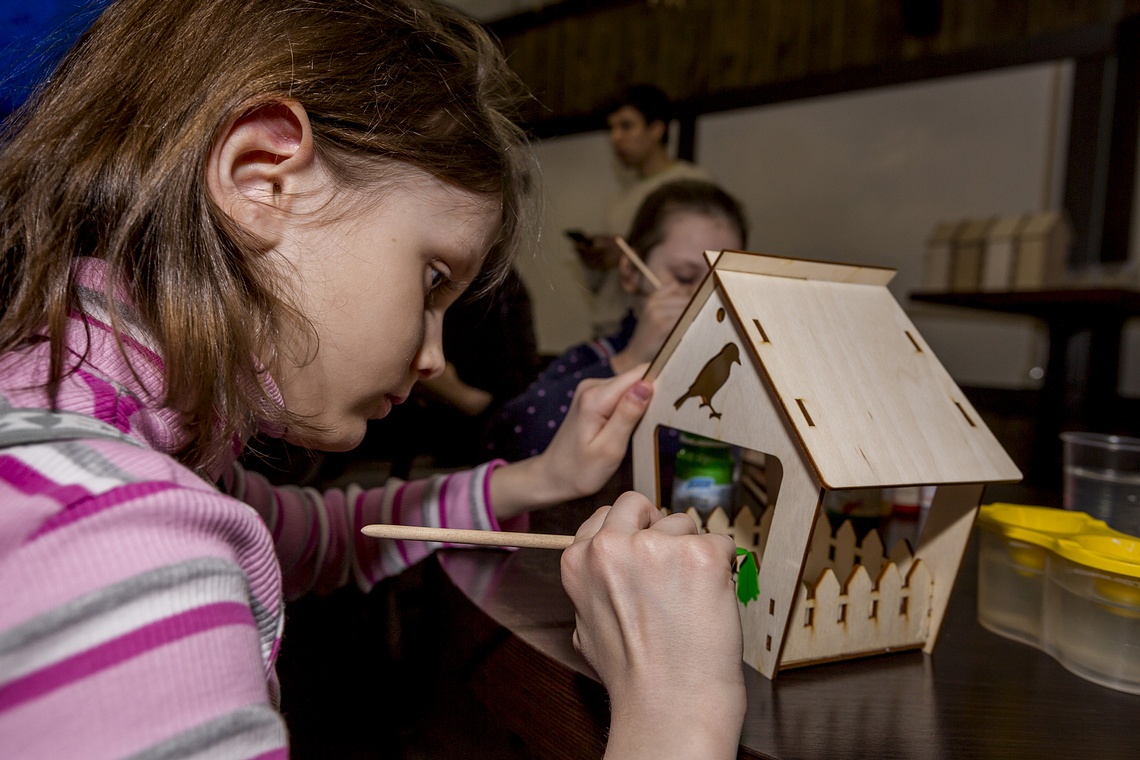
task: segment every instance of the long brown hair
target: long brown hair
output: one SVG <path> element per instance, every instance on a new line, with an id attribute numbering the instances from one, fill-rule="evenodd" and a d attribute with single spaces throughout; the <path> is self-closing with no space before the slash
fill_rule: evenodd
<path id="1" fill-rule="evenodd" d="M 258 420 L 301 429 L 306 422 L 268 404 L 258 357 L 274 365 L 276 340 L 286 319 L 301 319 L 261 262 L 255 246 L 207 196 L 204 179 L 210 147 L 234 117 L 277 99 L 295 98 L 309 113 L 317 153 L 343 187 L 376 187 L 378 169 L 391 162 L 415 166 L 461 188 L 501 200 L 504 224 L 484 267 L 500 272 L 509 262 L 529 215 L 525 187 L 529 160 L 521 132 L 510 120 L 520 89 L 494 43 L 476 23 L 429 0 L 117 0 L 103 12 L 32 99 L 9 120 L 0 136 L 0 354 L 46 337 L 52 342 L 48 392 L 53 402 L 67 372 L 63 339 L 68 310 L 80 308 L 72 267 L 76 257 L 93 256 L 106 261 L 110 287 L 121 282 L 162 353 L 167 372 L 164 404 L 182 413 L 189 437 L 178 457 L 189 466 L 201 467 Z"/>

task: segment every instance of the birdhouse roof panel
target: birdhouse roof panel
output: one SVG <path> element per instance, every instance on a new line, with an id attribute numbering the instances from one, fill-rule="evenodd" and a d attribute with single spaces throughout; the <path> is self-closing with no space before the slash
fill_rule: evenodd
<path id="1" fill-rule="evenodd" d="M 927 345 L 886 286 L 839 277 L 823 280 L 729 271 L 724 257 L 716 263 L 716 284 L 734 315 L 748 350 L 753 353 L 824 485 L 832 489 L 931 483 L 957 483 L 1019 480 L 1021 474 Z"/>

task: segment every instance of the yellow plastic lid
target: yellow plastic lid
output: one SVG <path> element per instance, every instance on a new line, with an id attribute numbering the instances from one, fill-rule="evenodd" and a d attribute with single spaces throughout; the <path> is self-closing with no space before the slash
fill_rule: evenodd
<path id="1" fill-rule="evenodd" d="M 1074 563 L 1125 577 L 1140 579 L 1140 540 L 1121 533 L 1113 535 L 1103 535 L 1085 534 L 1057 540 L 1053 552 L 1058 555 Z"/>
<path id="2" fill-rule="evenodd" d="M 1086 513 L 1057 508 L 1000 503 L 981 506 L 977 520 L 982 527 L 998 532 L 1007 538 L 1051 549 L 1059 538 L 1069 538 L 1079 534 L 1116 534 L 1103 521 L 1095 519 Z"/>

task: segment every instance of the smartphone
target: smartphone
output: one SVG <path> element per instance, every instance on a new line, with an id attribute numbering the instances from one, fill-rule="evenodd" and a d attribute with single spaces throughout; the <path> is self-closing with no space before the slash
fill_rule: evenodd
<path id="1" fill-rule="evenodd" d="M 563 231 L 565 235 L 574 242 L 581 245 L 590 245 L 593 240 L 580 229 L 568 229 Z"/>

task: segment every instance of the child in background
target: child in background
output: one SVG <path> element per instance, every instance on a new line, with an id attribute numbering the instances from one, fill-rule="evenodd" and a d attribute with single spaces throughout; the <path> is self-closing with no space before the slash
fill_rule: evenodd
<path id="1" fill-rule="evenodd" d="M 747 226 L 740 203 L 719 187 L 707 181 L 686 179 L 667 183 L 646 197 L 632 223 L 628 241 L 663 285 L 657 290 L 627 258 L 619 261 L 620 286 L 636 300 L 635 308 L 626 315 L 619 330 L 606 338 L 577 345 L 555 359 L 521 395 L 504 405 L 489 427 L 485 442 L 487 454 L 516 462 L 546 450 L 566 417 L 580 382 L 587 378 L 611 378 L 654 358 L 708 271 L 704 250 L 742 249 L 747 241 Z"/>
<path id="2" fill-rule="evenodd" d="M 651 393 L 640 368 L 579 392 L 560 434 L 541 457 L 370 491 L 281 489 L 233 464 L 247 437 L 267 429 L 303 445 L 343 451 L 359 443 L 369 419 L 381 417 L 445 365 L 440 341 L 442 314 L 481 270 L 503 271 L 526 228 L 525 163 L 520 134 L 506 116 L 511 80 L 501 56 L 478 26 L 442 6 L 420 0 L 122 0 L 110 4 L 39 91 L 7 121 L 0 145 L 0 607 L 0 743 L 6 756 L 25 758 L 154 756 L 285 757 L 288 746 L 273 677 L 286 597 L 354 582 L 364 588 L 420 559 L 433 546 L 365 539 L 358 529 L 371 521 L 518 530 L 528 510 L 595 491 L 614 471 Z M 662 739 L 652 705 L 692 685 L 674 673 L 678 643 L 688 644 L 683 667 L 716 693 L 703 724 L 735 741 L 744 709 L 728 540 L 698 535 L 632 497 L 583 525 L 565 579 L 583 614 L 577 640 L 613 690 L 615 757 L 627 756 L 643 735 Z M 697 596 L 624 562 L 643 561 L 646 547 L 708 584 Z M 642 596 L 671 598 L 631 629 L 626 608 Z M 718 662 L 692 662 L 712 628 Z M 729 757 L 724 741 L 700 750 L 707 757 Z M 700 613 L 703 640 L 683 623 Z M 663 682 L 640 667 L 661 660 Z M 602 580 L 623 577 L 620 599 Z M 666 642 L 647 633 L 679 626 Z"/>

